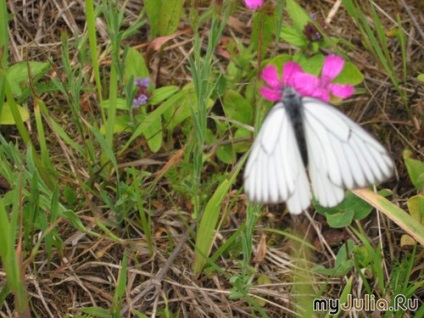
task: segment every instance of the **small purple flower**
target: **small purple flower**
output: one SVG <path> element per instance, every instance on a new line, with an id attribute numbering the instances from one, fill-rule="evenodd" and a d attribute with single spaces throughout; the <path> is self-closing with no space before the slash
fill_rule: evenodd
<path id="1" fill-rule="evenodd" d="M 137 109 L 138 108 L 142 105 L 146 104 L 148 100 L 148 97 L 146 95 L 142 94 L 140 94 L 140 95 L 133 99 L 133 108 Z"/>
<path id="2" fill-rule="evenodd" d="M 134 99 L 133 100 L 133 108 L 138 108 L 142 105 L 146 104 L 148 101 L 151 95 L 148 91 L 147 93 L 147 89 L 149 86 L 150 82 L 150 78 L 148 77 L 142 79 L 138 76 L 135 81 L 136 86 L 138 86 L 138 91 Z"/>
<path id="3" fill-rule="evenodd" d="M 147 77 L 143 79 L 139 77 L 137 77 L 135 81 L 135 83 L 138 87 L 143 88 L 148 88 L 150 83 L 150 79 L 151 78 Z"/>
<path id="4" fill-rule="evenodd" d="M 254 10 L 255 10 L 263 5 L 263 0 L 244 0 L 245 4 L 249 9 Z"/>
<path id="5" fill-rule="evenodd" d="M 331 95 L 344 99 L 353 95 L 355 91 L 354 86 L 334 83 L 330 83 L 340 74 L 344 66 L 345 62 L 342 57 L 334 55 L 330 55 L 324 58 L 324 64 L 321 73 L 321 78 L 307 73 L 301 72 L 296 75 L 294 80 L 295 84 L 294 87 L 301 95 L 313 97 L 329 102 Z"/>

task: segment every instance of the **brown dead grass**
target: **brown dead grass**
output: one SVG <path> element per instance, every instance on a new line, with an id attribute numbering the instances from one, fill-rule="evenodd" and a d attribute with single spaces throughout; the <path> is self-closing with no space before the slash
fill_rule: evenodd
<path id="1" fill-rule="evenodd" d="M 33 263 L 27 265 L 26 280 L 31 299 L 32 312 L 40 317 L 61 317 L 78 314 L 82 307 L 96 306 L 106 308 L 111 308 L 121 261 L 126 250 L 129 258 L 128 281 L 122 317 L 129 317 L 132 308 L 151 316 L 161 316 L 166 302 L 172 312 L 184 317 L 252 317 L 251 309 L 246 301 L 228 299 L 232 286 L 227 279 L 239 272 L 238 257 L 221 258 L 216 263 L 227 271 L 227 275 L 219 275 L 215 272 L 195 278 L 192 274 L 193 246 L 184 220 L 190 220 L 190 205 L 176 197 L 174 203 L 157 200 L 153 216 L 155 253 L 151 256 L 141 234 L 131 223 L 124 228 L 115 228 L 119 241 L 112 241 L 108 238 L 95 238 L 78 231 L 63 219 L 57 225 L 64 242 L 63 253 L 55 252 L 49 261 L 41 249 Z M 401 86 L 407 91 L 413 116 L 412 120 L 406 113 L 399 96 L 385 73 L 363 46 L 357 29 L 342 7 L 332 13 L 328 31 L 332 35 L 344 38 L 356 45 L 349 55 L 353 63 L 359 67 L 365 76 L 364 86 L 366 93 L 348 102 L 343 108 L 357 122 L 368 124 L 393 155 L 398 172 L 385 186 L 393 190 L 393 201 L 405 208 L 405 200 L 413 194 L 413 188 L 406 174 L 401 155 L 404 148 L 414 148 L 417 156 L 424 160 L 422 145 L 424 134 L 421 120 L 424 113 L 422 85 L 414 77 L 424 72 L 423 29 L 423 5 L 420 0 L 409 0 L 407 4 L 421 28 L 414 24 L 401 1 L 377 0 L 388 31 L 394 27 L 393 21 L 398 14 L 408 35 L 408 81 Z M 71 35 L 84 33 L 84 1 L 43 0 L 39 1 L 9 1 L 8 6 L 12 16 L 10 23 L 10 63 L 28 60 L 44 61 L 52 57 L 55 69 L 60 73 L 60 34 L 64 31 Z M 269 283 L 250 289 L 250 296 L 263 301 L 264 309 L 272 317 L 294 316 L 294 309 L 291 296 L 293 273 L 297 266 L 292 260 L 293 246 L 278 236 L 263 233 L 258 225 L 254 247 L 259 253 L 252 265 L 259 274 L 269 278 Z M 149 43 L 147 26 L 129 41 L 130 45 L 140 48 L 148 60 L 157 87 L 172 84 L 182 86 L 191 81 L 187 67 L 192 45 L 192 34 L 186 22 L 181 22 L 178 33 L 171 37 L 161 53 L 156 48 L 157 43 Z M 330 266 L 342 240 L 355 235 L 329 228 L 320 216 L 313 218 L 302 216 L 296 220 L 300 232 L 308 233 L 308 239 L 321 251 L 313 256 L 315 263 Z M 402 251 L 398 241 L 402 232 L 384 216 L 380 216 L 382 232 L 378 231 L 376 213 L 362 223 L 369 235 L 376 243 L 382 240 L 385 244 L 385 266 L 389 268 Z M 225 35 L 249 42 L 251 12 L 240 9 L 230 20 Z M 42 98 L 59 122 L 63 124 L 72 136 L 72 124 L 66 110 L 60 107 L 60 97 L 45 94 Z M 95 217 L 108 222 L 109 213 L 94 202 L 86 202 L 86 209 L 78 212 L 87 227 L 95 229 Z M 231 214 L 227 224 L 218 235 L 216 247 L 240 225 L 244 217 L 244 205 L 241 201 Z M 281 208 L 271 208 L 260 224 L 286 230 L 293 226 L 293 221 L 287 216 L 281 217 Z M 50 147 L 59 170 L 65 174 L 62 182 L 72 186 L 74 182 L 64 167 L 68 164 L 60 144 L 53 142 L 57 139 L 52 135 Z M 334 1 L 303 1 L 305 10 L 327 18 Z M 329 284 L 327 296 L 338 297 L 343 282 L 322 277 L 315 285 Z M 126 12 L 128 25 L 132 23 L 141 9 L 139 1 L 131 1 Z M 104 20 L 98 18 L 98 30 L 99 42 L 103 48 L 109 43 Z M 2 317 L 14 317 L 14 299 L 10 294 L 0 313 Z M 389 43 L 400 74 L 402 61 L 399 46 L 394 38 Z M 159 160 L 173 164 L 172 152 L 164 151 Z M 157 172 L 164 167 L 144 164 L 150 171 Z M 217 67 L 223 69 L 227 61 L 219 56 Z M 83 178 L 85 174 L 82 165 L 73 167 Z M 280 53 L 288 47 L 283 44 L 273 50 Z M 13 128 L 2 128 L 2 133 L 13 133 Z M 95 103 L 90 96 L 86 96 L 88 104 Z M 176 212 L 175 203 L 181 204 Z M 6 282 L 3 274 L 0 282 Z M 179 248 L 174 256 L 175 245 Z M 70 52 L 72 58 L 76 52 Z"/>

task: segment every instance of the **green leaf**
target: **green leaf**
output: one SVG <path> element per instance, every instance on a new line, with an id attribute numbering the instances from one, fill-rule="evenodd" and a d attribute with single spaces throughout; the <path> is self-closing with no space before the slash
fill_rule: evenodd
<path id="1" fill-rule="evenodd" d="M 50 64 L 46 62 L 21 62 L 13 65 L 8 69 L 6 75 L 9 82 L 12 93 L 16 96 L 21 96 L 22 93 L 21 84 L 29 79 L 30 76 L 34 78 L 39 78 L 47 72 L 50 67 Z M 30 69 L 30 72 L 27 70 Z"/>
<path id="2" fill-rule="evenodd" d="M 231 90 L 227 90 L 224 95 L 223 100 L 223 105 L 224 111 L 227 117 L 227 118 L 238 121 L 245 124 L 250 124 L 252 121 L 253 113 L 253 109 L 251 105 L 245 98 L 235 91 Z"/>
<path id="3" fill-rule="evenodd" d="M 263 10 L 259 10 L 255 12 L 253 20 L 251 42 L 255 51 L 261 51 L 264 56 L 274 38 L 274 29 L 276 22 L 275 10 L 270 12 Z M 263 30 L 267 30 L 267 32 L 263 32 Z M 258 46 L 261 45 L 261 47 Z"/>
<path id="4" fill-rule="evenodd" d="M 144 134 L 147 140 L 147 143 L 150 150 L 154 153 L 156 153 L 161 148 L 163 137 L 162 124 L 162 120 L 159 116 L 156 120 L 152 121 L 150 125 L 145 129 Z"/>
<path id="5" fill-rule="evenodd" d="M 160 10 L 162 3 L 162 1 L 156 0 L 145 0 L 144 5 L 146 12 L 147 17 L 149 21 L 150 31 L 150 35 L 151 39 L 155 39 L 158 32 L 159 23 L 160 19 Z"/>
<path id="6" fill-rule="evenodd" d="M 113 129 L 113 133 L 120 133 L 125 131 L 129 132 L 131 131 L 130 128 L 131 120 L 129 116 L 130 115 L 124 114 L 126 115 L 117 116 L 115 120 L 114 128 Z M 104 135 L 106 134 L 106 125 L 102 125 L 100 129 L 101 134 Z"/>
<path id="7" fill-rule="evenodd" d="M 194 265 L 194 274 L 198 275 L 206 263 L 206 261 L 211 250 L 214 238 L 214 233 L 221 210 L 221 205 L 229 190 L 232 183 L 229 179 L 224 179 L 219 186 L 206 205 L 204 213 L 201 219 L 196 238 L 195 256 Z"/>
<path id="8" fill-rule="evenodd" d="M 240 142 L 233 144 L 234 151 L 238 153 L 245 153 L 250 148 L 251 144 L 250 142 Z M 237 139 L 251 136 L 251 132 L 248 130 L 244 128 L 238 128 L 235 133 L 234 135 L 234 139 Z"/>
<path id="9" fill-rule="evenodd" d="M 424 190 L 424 162 L 411 158 L 412 152 L 409 150 L 405 150 L 403 153 L 403 158 L 410 178 L 414 186 L 417 190 L 422 191 Z"/>
<path id="10" fill-rule="evenodd" d="M 144 59 L 140 52 L 135 49 L 131 47 L 128 50 L 126 57 L 125 69 L 124 74 L 125 72 L 126 85 L 131 79 L 134 80 L 138 77 L 144 78 L 150 76 L 148 68 Z"/>
<path id="11" fill-rule="evenodd" d="M 237 158 L 234 150 L 232 145 L 221 145 L 216 151 L 216 155 L 220 161 L 227 164 L 231 164 L 235 163 Z"/>
<path id="12" fill-rule="evenodd" d="M 156 105 L 171 97 L 179 91 L 179 87 L 177 86 L 165 86 L 154 90 L 153 89 L 152 96 L 149 101 L 149 104 L 154 105 Z"/>
<path id="13" fill-rule="evenodd" d="M 362 219 L 369 215 L 373 208 L 369 204 L 358 197 L 354 195 L 350 192 L 347 192 L 345 199 L 337 206 L 333 208 L 326 208 L 322 207 L 314 200 L 314 207 L 316 208 L 317 212 L 325 216 L 330 226 L 336 228 L 340 228 L 345 227 L 350 225 L 353 219 L 358 220 Z"/>
<path id="14" fill-rule="evenodd" d="M 324 266 L 320 265 L 313 267 L 313 271 L 320 274 L 331 276 L 336 276 L 341 277 L 345 275 L 350 271 L 354 264 L 352 259 L 348 256 L 353 253 L 355 245 L 353 241 L 349 239 L 346 247 L 346 243 L 341 246 L 336 257 L 335 264 L 333 268 L 325 268 Z"/>
<path id="15" fill-rule="evenodd" d="M 368 268 L 372 260 L 369 249 L 364 245 L 361 246 L 355 246 L 354 251 L 354 255 L 355 261 L 359 266 L 361 268 Z"/>
<path id="16" fill-rule="evenodd" d="M 166 123 L 167 130 L 171 131 L 178 125 L 183 121 L 191 116 L 191 107 L 194 107 L 196 114 L 197 112 L 195 105 L 197 105 L 197 100 L 193 84 L 191 83 L 185 86 L 181 91 L 173 96 L 169 101 L 172 100 L 173 102 L 173 107 L 168 109 L 164 114 L 164 118 Z M 209 99 L 207 103 L 208 110 L 213 105 L 213 101 Z"/>
<path id="17" fill-rule="evenodd" d="M 162 0 L 162 4 L 160 9 L 159 28 L 159 34 L 162 36 L 170 35 L 176 31 L 179 24 L 184 3 L 184 0 L 168 0 L 164 1 Z"/>
<path id="18" fill-rule="evenodd" d="M 363 75 L 358 68 L 354 64 L 350 62 L 346 62 L 342 71 L 334 80 L 333 82 L 343 84 L 357 85 L 363 82 L 364 77 L 363 76 Z"/>
<path id="19" fill-rule="evenodd" d="M 277 68 L 277 72 L 281 72 L 284 64 L 292 60 L 293 58 L 291 55 L 287 54 L 281 54 L 277 56 L 268 61 L 262 65 L 263 67 L 266 65 L 273 65 Z"/>
<path id="20" fill-rule="evenodd" d="M 422 82 L 424 82 L 424 74 L 419 74 L 417 77 L 418 80 Z"/>
<path id="21" fill-rule="evenodd" d="M 424 225 L 424 196 L 420 194 L 417 195 L 412 197 L 408 199 L 407 204 L 409 212 L 414 219 L 419 222 L 419 223 Z"/>
<path id="22" fill-rule="evenodd" d="M 303 30 L 307 23 L 311 20 L 310 16 L 306 14 L 302 7 L 294 0 L 287 0 L 286 5 L 287 10 L 290 17 L 291 18 L 296 29 L 303 34 Z"/>
<path id="23" fill-rule="evenodd" d="M 165 113 L 170 114 L 168 118 L 170 118 L 174 113 L 175 106 L 183 102 L 186 96 L 187 92 L 183 89 L 182 91 L 174 95 L 160 105 L 153 111 L 147 114 L 145 118 L 141 122 L 127 142 L 121 150 L 122 153 L 136 138 L 145 133 L 149 127 L 151 125 L 160 119 L 163 114 L 166 119 Z"/>
<path id="24" fill-rule="evenodd" d="M 318 76 L 320 75 L 324 62 L 324 55 L 322 54 L 318 54 L 308 58 L 304 55 L 300 55 L 297 62 L 299 63 L 302 68 L 304 72 Z"/>
<path id="25" fill-rule="evenodd" d="M 339 210 L 338 212 L 327 215 L 326 214 L 327 221 L 330 227 L 335 228 L 342 228 L 347 226 L 351 224 L 354 215 L 354 211 L 350 210 Z"/>
<path id="26" fill-rule="evenodd" d="M 116 109 L 124 110 L 128 110 L 128 107 L 126 99 L 121 98 L 117 98 L 116 101 Z M 101 106 L 102 108 L 107 109 L 110 107 L 110 100 L 108 99 L 102 101 Z"/>
<path id="27" fill-rule="evenodd" d="M 110 313 L 108 309 L 100 308 L 102 307 L 83 307 L 85 308 L 81 308 L 81 312 L 91 315 L 92 317 L 103 318 L 111 318 L 112 316 Z"/>
<path id="28" fill-rule="evenodd" d="M 280 35 L 282 39 L 286 41 L 287 43 L 291 44 L 300 48 L 304 47 L 308 44 L 308 40 L 302 32 L 291 26 L 285 25 L 283 25 L 281 31 Z"/>
<path id="29" fill-rule="evenodd" d="M 1 110 L 0 117 L 0 125 L 15 125 L 15 121 L 12 113 L 10 105 L 6 102 L 5 101 Z M 25 108 L 19 105 L 16 105 L 19 113 L 22 119 L 22 121 L 26 121 L 30 118 L 27 108 Z"/>
<path id="30" fill-rule="evenodd" d="M 113 304 L 115 308 L 115 309 L 119 309 L 122 301 L 122 299 L 125 294 L 126 289 L 127 285 L 127 266 L 128 262 L 127 257 L 128 254 L 124 253 L 123 259 L 122 260 L 121 267 L 118 274 L 118 278 L 117 280 L 116 287 L 113 299 Z"/>

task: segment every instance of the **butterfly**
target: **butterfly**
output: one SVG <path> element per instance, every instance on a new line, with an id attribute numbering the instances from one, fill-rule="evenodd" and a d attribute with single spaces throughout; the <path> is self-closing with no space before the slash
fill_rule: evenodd
<path id="1" fill-rule="evenodd" d="M 253 144 L 244 172 L 244 188 L 250 202 L 265 204 L 286 202 L 288 210 L 294 214 L 299 214 L 309 207 L 313 195 L 322 207 L 334 207 L 343 201 L 346 189 L 353 189 L 381 182 L 393 175 L 394 164 L 385 148 L 361 127 L 330 104 L 315 98 L 301 96 L 291 86 L 284 86 L 282 100 L 273 107 L 267 116 Z"/>

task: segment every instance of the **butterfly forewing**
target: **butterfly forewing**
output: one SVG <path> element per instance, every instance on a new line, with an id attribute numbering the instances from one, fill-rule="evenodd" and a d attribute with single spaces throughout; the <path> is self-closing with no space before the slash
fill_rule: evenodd
<path id="1" fill-rule="evenodd" d="M 300 213 L 309 206 L 311 197 L 309 184 L 298 146 L 296 142 L 295 134 L 287 112 L 282 103 L 278 103 L 272 109 L 265 120 L 259 133 L 254 142 L 246 167 L 244 176 L 245 182 L 245 190 L 250 201 L 258 203 L 277 203 L 287 201 L 289 207 L 292 213 Z"/>

